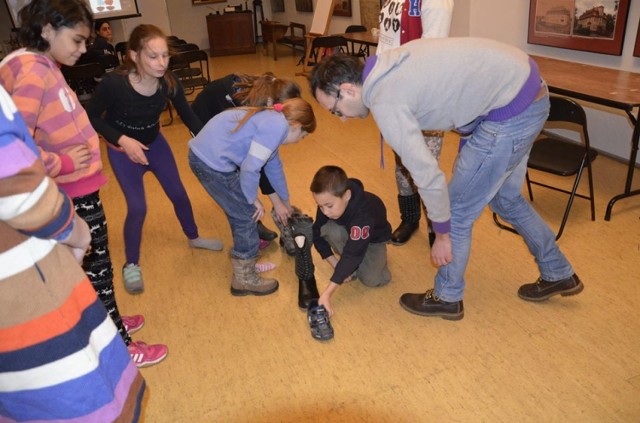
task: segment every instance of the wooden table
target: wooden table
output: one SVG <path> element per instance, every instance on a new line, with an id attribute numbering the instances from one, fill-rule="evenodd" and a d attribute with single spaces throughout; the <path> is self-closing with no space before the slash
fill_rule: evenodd
<path id="1" fill-rule="evenodd" d="M 640 189 L 631 190 L 640 139 L 640 108 L 635 116 L 634 109 L 640 107 L 640 73 L 636 73 L 542 57 L 531 56 L 539 65 L 541 75 L 548 84 L 550 92 L 557 94 L 582 100 L 621 110 L 627 114 L 633 126 L 633 131 L 625 187 L 622 193 L 613 197 L 608 204 L 605 215 L 606 222 L 610 220 L 613 206 L 619 200 L 640 194 Z"/>
<path id="2" fill-rule="evenodd" d="M 268 42 L 271 42 L 273 46 L 273 53 L 274 61 L 277 61 L 277 40 L 281 38 L 285 35 L 289 28 L 289 26 L 278 22 L 272 21 L 260 21 L 261 26 L 264 50 L 265 55 L 269 54 L 268 53 Z"/>
<path id="3" fill-rule="evenodd" d="M 378 37 L 373 36 L 370 31 L 364 31 L 362 32 L 355 32 L 347 33 L 333 34 L 331 35 L 341 36 L 345 38 L 349 42 L 360 43 L 368 46 L 375 47 L 378 45 Z"/>

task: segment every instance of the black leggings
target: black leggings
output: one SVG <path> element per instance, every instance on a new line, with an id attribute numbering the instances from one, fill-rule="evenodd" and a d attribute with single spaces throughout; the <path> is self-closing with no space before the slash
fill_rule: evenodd
<path id="1" fill-rule="evenodd" d="M 131 344 L 131 339 L 122 322 L 115 298 L 113 279 L 113 269 L 109 251 L 106 218 L 98 191 L 85 196 L 73 198 L 76 213 L 86 222 L 90 229 L 91 239 L 90 247 L 84 258 L 82 266 L 98 296 L 116 326 L 126 345 Z"/>

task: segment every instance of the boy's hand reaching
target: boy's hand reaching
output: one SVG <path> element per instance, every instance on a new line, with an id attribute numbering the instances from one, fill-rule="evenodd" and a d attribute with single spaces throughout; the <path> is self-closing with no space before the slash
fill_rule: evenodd
<path id="1" fill-rule="evenodd" d="M 333 317 L 334 313 L 333 307 L 332 307 L 330 299 L 330 295 L 326 295 L 326 290 L 320 297 L 318 301 L 318 304 L 324 306 L 330 318 Z"/>

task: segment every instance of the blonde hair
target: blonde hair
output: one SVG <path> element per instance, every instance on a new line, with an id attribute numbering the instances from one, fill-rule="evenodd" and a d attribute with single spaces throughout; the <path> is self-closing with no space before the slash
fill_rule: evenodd
<path id="1" fill-rule="evenodd" d="M 292 98 L 301 97 L 301 90 L 299 85 L 293 80 L 282 78 L 277 78 L 272 72 L 267 72 L 259 76 L 243 74 L 238 74 L 239 81 L 233 84 L 237 91 L 233 97 L 237 104 L 256 107 L 269 106 Z"/>
<path id="2" fill-rule="evenodd" d="M 316 128 L 316 119 L 312 108 L 310 104 L 302 98 L 296 97 L 271 106 L 253 107 L 241 107 L 238 109 L 247 110 L 246 114 L 239 122 L 233 132 L 237 131 L 255 114 L 265 110 L 276 110 L 282 113 L 290 125 L 297 123 L 301 125 L 302 130 L 308 133 L 312 133 Z"/>

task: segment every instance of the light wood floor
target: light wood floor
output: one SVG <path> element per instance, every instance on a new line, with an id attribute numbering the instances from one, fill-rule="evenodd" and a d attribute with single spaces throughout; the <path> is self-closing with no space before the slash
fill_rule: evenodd
<path id="1" fill-rule="evenodd" d="M 169 357 L 161 364 L 142 370 L 150 391 L 145 420 L 151 422 L 492 422 L 640 422 L 640 276 L 640 197 L 619 202 L 609 223 L 602 220 L 608 200 L 623 189 L 625 166 L 601 155 L 594 164 L 598 220 L 590 222 L 587 201 L 577 200 L 560 245 L 586 286 L 582 294 L 535 304 L 519 300 L 516 288 L 539 277 L 535 265 L 520 237 L 494 227 L 488 209 L 475 225 L 472 254 L 468 269 L 464 319 L 456 322 L 410 315 L 397 304 L 401 293 L 423 291 L 432 286 L 436 269 L 430 264 L 424 221 L 419 233 L 405 247 L 388 246 L 393 282 L 382 289 L 369 289 L 356 282 L 343 286 L 335 297 L 334 340 L 323 344 L 311 338 L 305 316 L 298 308 L 294 260 L 273 244 L 263 252 L 263 259 L 279 264 L 271 274 L 280 280 L 280 290 L 271 296 L 235 298 L 230 295 L 231 266 L 226 252 L 216 253 L 189 249 L 170 204 L 152 175 L 147 178 L 148 215 L 144 230 L 141 260 L 146 290 L 139 296 L 128 295 L 123 289 L 119 271 L 124 260 L 122 230 L 126 209 L 122 195 L 105 158 L 108 185 L 101 191 L 108 218 L 111 249 L 116 271 L 116 295 L 122 314 L 144 313 L 147 325 L 133 339 L 169 344 Z M 386 201 L 392 226 L 399 222 L 391 151 L 385 146 L 386 169 L 380 169 L 380 140 L 373 119 L 343 123 L 317 106 L 318 130 L 298 145 L 284 146 L 281 151 L 294 203 L 313 216 L 315 208 L 308 186 L 315 171 L 324 164 L 338 164 Z M 232 240 L 228 224 L 220 209 L 198 183 L 186 164 L 188 132 L 179 120 L 163 130 L 174 150 L 202 235 L 223 238 L 226 251 Z M 211 59 L 211 68 L 216 79 L 234 71 L 253 73 L 271 70 L 278 75 L 292 77 L 300 68 L 288 50 L 282 46 L 279 61 L 258 54 Z M 565 199 L 564 195 L 537 188 L 535 206 L 556 229 Z M 459 140 L 453 135 L 447 135 L 442 168 L 450 171 Z M 314 254 L 319 288 L 326 286 L 331 269 Z M 296 77 L 312 104 L 304 78 Z"/>

